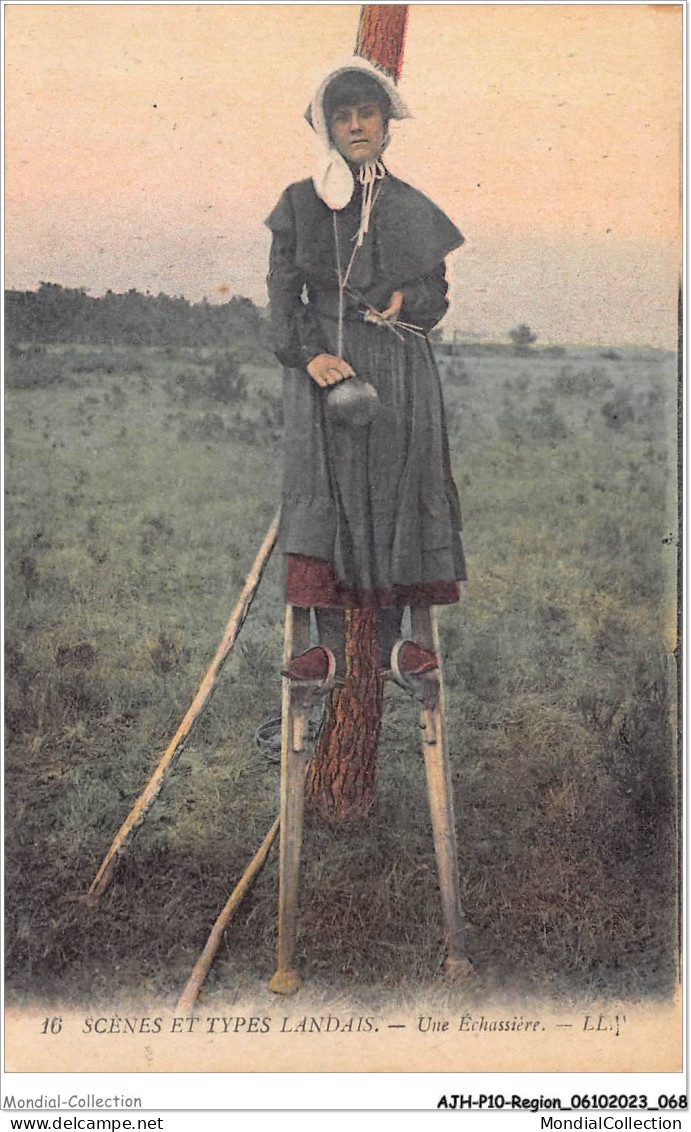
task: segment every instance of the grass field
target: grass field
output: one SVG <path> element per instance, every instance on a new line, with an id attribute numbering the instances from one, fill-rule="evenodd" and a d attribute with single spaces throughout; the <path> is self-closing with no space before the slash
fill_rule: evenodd
<path id="1" fill-rule="evenodd" d="M 213 701 L 106 896 L 92 912 L 73 899 L 88 886 L 113 836 L 196 690 L 278 501 L 281 454 L 280 370 L 270 362 L 241 366 L 210 350 L 76 346 L 11 348 L 6 388 L 6 782 L 7 978 L 12 1000 L 117 1001 L 132 995 L 175 1000 L 215 917 L 278 810 L 278 769 L 256 749 L 253 730 L 278 701 L 282 605 L 280 560 L 274 559 Z M 472 346 L 440 359 L 455 472 L 463 503 L 470 579 L 465 600 L 441 613 L 462 878 L 471 952 L 479 974 L 473 996 L 508 992 L 549 997 L 664 998 L 675 988 L 677 955 L 676 556 L 676 359 L 660 351 Z M 442 956 L 440 910 L 414 709 L 401 691 L 388 691 L 375 807 L 365 824 L 334 830 L 313 821 L 306 830 L 298 959 L 314 987 L 356 996 L 435 990 Z M 231 998 L 263 984 L 272 972 L 276 936 L 277 866 L 273 857 L 235 920 L 204 993 Z"/>

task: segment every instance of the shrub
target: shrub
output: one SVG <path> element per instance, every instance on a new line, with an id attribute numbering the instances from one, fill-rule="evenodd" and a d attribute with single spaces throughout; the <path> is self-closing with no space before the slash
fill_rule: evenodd
<path id="1" fill-rule="evenodd" d="M 635 413 L 630 394 L 626 391 L 620 391 L 616 396 L 604 403 L 601 408 L 601 412 L 608 427 L 616 430 L 621 429 L 626 423 L 632 423 L 635 419 Z"/>
<path id="2" fill-rule="evenodd" d="M 238 404 L 246 401 L 248 395 L 246 378 L 241 374 L 237 360 L 234 355 L 227 353 L 215 360 L 213 372 L 204 383 L 204 394 L 207 398 L 227 404 Z"/>
<path id="3" fill-rule="evenodd" d="M 174 539 L 174 531 L 161 516 L 152 516 L 141 520 L 139 534 L 140 540 L 139 551 L 144 556 L 148 556 L 161 550 Z"/>
<path id="4" fill-rule="evenodd" d="M 6 380 L 8 388 L 25 389 L 35 389 L 68 382 L 71 380 L 71 374 L 67 369 L 63 359 L 56 354 L 48 351 L 45 346 L 34 345 L 23 351 L 8 356 L 6 368 Z"/>
<path id="5" fill-rule="evenodd" d="M 528 423 L 528 434 L 532 439 L 553 441 L 565 438 L 570 435 L 570 431 L 564 419 L 557 410 L 553 401 L 543 398 L 531 411 Z"/>
<path id="6" fill-rule="evenodd" d="M 587 397 L 602 395 L 614 387 L 614 383 L 603 367 L 595 366 L 588 370 L 578 370 L 569 364 L 561 367 L 559 371 L 552 380 L 552 387 L 557 394 Z"/>
<path id="7" fill-rule="evenodd" d="M 103 352 L 93 350 L 78 353 L 72 360 L 70 364 L 73 373 L 77 374 L 94 373 L 99 373 L 114 374 L 118 368 L 111 351 L 111 356 L 105 356 Z"/>
<path id="8" fill-rule="evenodd" d="M 463 359 L 453 358 L 447 363 L 445 374 L 446 379 L 453 384 L 466 385 L 470 383 L 470 375 L 466 365 Z"/>
<path id="9" fill-rule="evenodd" d="M 219 413 L 207 412 L 200 417 L 183 425 L 179 434 L 181 439 L 189 440 L 210 441 L 226 439 L 230 434 L 230 430 L 227 430 L 223 419 Z"/>
<path id="10" fill-rule="evenodd" d="M 554 401 L 544 396 L 529 410 L 518 408 L 512 400 L 508 400 L 499 419 L 500 426 L 516 444 L 527 440 L 546 441 L 555 441 L 564 439 L 570 435 L 570 431 L 564 419 L 557 410 Z"/>
<path id="11" fill-rule="evenodd" d="M 530 375 L 525 372 L 521 373 L 513 377 L 507 379 L 504 383 L 504 388 L 507 394 L 517 393 L 521 396 L 525 395 L 529 390 L 531 383 Z"/>
<path id="12" fill-rule="evenodd" d="M 528 346 L 535 342 L 538 336 L 533 332 L 527 324 L 522 323 L 510 330 L 508 336 L 516 347 L 523 348 Z"/>
<path id="13" fill-rule="evenodd" d="M 23 579 L 25 588 L 26 595 L 29 599 L 35 595 L 40 577 L 35 558 L 30 555 L 26 555 L 21 558 L 19 565 L 19 571 Z"/>
<path id="14" fill-rule="evenodd" d="M 282 430 L 284 422 L 283 403 L 282 397 L 266 390 L 259 390 L 258 395 L 258 399 L 261 407 L 259 420 L 261 424 L 273 431 L 277 431 Z"/>
<path id="15" fill-rule="evenodd" d="M 174 399 L 181 399 L 186 405 L 202 397 L 203 393 L 203 384 L 202 379 L 198 373 L 191 370 L 185 370 L 179 374 L 174 380 L 170 382 L 168 388 L 171 395 Z"/>
<path id="16" fill-rule="evenodd" d="M 92 644 L 86 641 L 79 641 L 72 643 L 64 644 L 57 647 L 55 654 L 55 662 L 59 668 L 72 667 L 76 669 L 87 669 L 93 667 L 96 660 L 96 652 Z"/>

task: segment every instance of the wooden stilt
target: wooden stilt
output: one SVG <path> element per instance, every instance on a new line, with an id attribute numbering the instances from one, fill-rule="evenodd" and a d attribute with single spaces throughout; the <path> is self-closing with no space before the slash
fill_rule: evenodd
<path id="1" fill-rule="evenodd" d="M 277 994 L 292 995 L 299 989 L 303 980 L 294 968 L 294 956 L 297 932 L 298 890 L 304 811 L 305 783 L 310 755 L 308 732 L 308 717 L 311 701 L 297 683 L 283 676 L 282 696 L 281 779 L 278 950 L 276 971 L 269 983 L 269 988 Z M 283 669 L 287 667 L 291 659 L 309 648 L 309 610 L 288 605 L 286 609 Z"/>
<path id="2" fill-rule="evenodd" d="M 427 684 L 426 693 L 421 705 L 421 744 L 427 779 L 428 794 L 439 880 L 447 953 L 444 966 L 447 973 L 456 977 L 469 977 L 473 971 L 472 965 L 466 954 L 452 788 L 446 730 L 443 678 L 440 666 L 432 681 Z M 411 608 L 412 636 L 417 642 L 440 656 L 438 632 L 435 609 L 427 607 Z"/>

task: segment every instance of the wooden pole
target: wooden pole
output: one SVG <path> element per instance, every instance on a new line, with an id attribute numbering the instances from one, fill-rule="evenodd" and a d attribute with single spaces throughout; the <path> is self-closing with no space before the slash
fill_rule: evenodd
<path id="1" fill-rule="evenodd" d="M 309 694 L 294 681 L 284 676 L 282 688 L 281 778 L 280 812 L 281 818 L 279 885 L 278 949 L 276 970 L 269 983 L 269 988 L 275 993 L 287 996 L 295 994 L 303 981 L 293 965 L 297 935 L 299 874 L 302 843 L 306 776 L 310 755 L 308 733 Z M 286 609 L 283 663 L 285 669 L 293 657 L 305 651 L 309 644 L 310 619 L 309 610 L 288 605 Z"/>
<path id="2" fill-rule="evenodd" d="M 355 53 L 375 64 L 397 82 L 400 78 L 402 69 L 403 53 L 408 14 L 408 5 L 363 5 L 361 11 Z"/>
<path id="3" fill-rule="evenodd" d="M 467 956 L 462 905 L 451 774 L 446 727 L 446 713 L 444 687 L 440 661 L 440 666 L 431 686 L 434 694 L 421 702 L 421 746 L 426 772 L 428 795 L 439 881 L 447 953 L 444 964 L 445 973 L 453 978 L 466 979 L 473 976 L 473 967 Z M 413 638 L 441 658 L 436 612 L 433 607 L 411 609 Z"/>
<path id="4" fill-rule="evenodd" d="M 346 612 L 345 623 L 346 645 L 346 676 L 343 686 L 334 690 L 325 708 L 324 719 L 309 767 L 306 786 L 308 804 L 311 810 L 333 824 L 362 819 L 366 816 L 374 800 L 376 768 L 383 704 L 384 679 L 380 667 L 389 660 L 380 657 L 378 614 L 375 610 L 352 609 Z"/>
<path id="5" fill-rule="evenodd" d="M 164 781 L 180 754 L 194 726 L 200 717 L 215 689 L 221 670 L 239 635 L 276 542 L 280 513 L 274 518 L 251 568 L 240 596 L 228 622 L 219 646 L 191 705 L 157 765 L 146 787 L 135 803 L 113 841 L 89 889 L 82 899 L 88 904 L 95 903 L 110 883 L 117 862 L 130 838 L 142 822 L 160 792 Z"/>
<path id="6" fill-rule="evenodd" d="M 220 945 L 223 933 L 236 910 L 244 898 L 265 862 L 280 826 L 280 817 L 278 817 L 266 835 L 260 847 L 236 886 L 214 924 L 205 946 L 189 978 L 177 1005 L 176 1014 L 184 1014 L 194 1006 L 200 989 Z"/>
<path id="7" fill-rule="evenodd" d="M 325 708 L 324 722 L 308 772 L 306 787 L 309 808 L 331 822 L 341 822 L 365 817 L 374 799 L 376 767 L 383 701 L 383 679 L 380 673 L 382 666 L 388 666 L 389 657 L 380 657 L 378 619 L 376 610 L 354 609 L 346 613 L 346 677 L 344 686 L 335 690 Z M 408 5 L 362 5 L 355 53 L 367 59 L 397 81 L 401 74 L 408 9 Z"/>

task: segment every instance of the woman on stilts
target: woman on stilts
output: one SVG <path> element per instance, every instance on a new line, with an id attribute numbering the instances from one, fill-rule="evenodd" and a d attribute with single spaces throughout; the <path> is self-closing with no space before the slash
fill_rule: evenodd
<path id="1" fill-rule="evenodd" d="M 285 367 L 285 462 L 279 544 L 285 556 L 287 603 L 315 610 L 320 644 L 293 660 L 287 673 L 295 679 L 326 680 L 335 664 L 337 680 L 345 676 L 344 610 L 375 609 L 378 618 L 381 667 L 406 684 L 437 665 L 437 656 L 413 641 L 400 643 L 403 608 L 447 604 L 457 601 L 465 574 L 458 495 L 452 478 L 440 382 L 428 335 L 448 307 L 444 260 L 464 239 L 456 227 L 427 197 L 391 174 L 383 161 L 391 120 L 410 117 L 394 83 L 365 60 L 356 57 L 323 80 L 306 115 L 323 144 L 323 156 L 312 178 L 289 186 L 266 221 L 273 235 L 268 283 L 276 354 Z"/>

